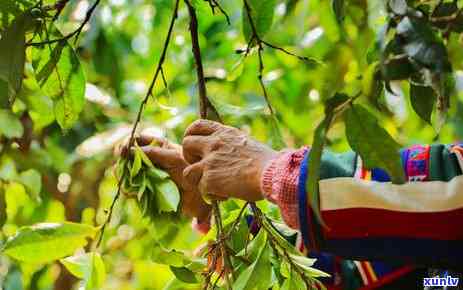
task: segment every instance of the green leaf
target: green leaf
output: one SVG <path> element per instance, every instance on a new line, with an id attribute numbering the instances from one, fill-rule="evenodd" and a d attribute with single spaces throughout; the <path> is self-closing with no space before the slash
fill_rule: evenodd
<path id="1" fill-rule="evenodd" d="M 175 183 L 171 180 L 166 180 L 161 182 L 161 183 L 157 185 L 158 192 L 156 194 L 158 204 L 158 208 L 159 212 L 166 212 L 177 211 L 178 206 L 180 201 L 180 194 L 178 189 Z"/>
<path id="2" fill-rule="evenodd" d="M 32 226 L 22 227 L 18 231 L 13 237 L 9 238 L 2 249 L 3 253 L 19 261 L 30 263 L 47 263 L 71 254 L 77 249 L 87 244 L 87 238 L 93 238 L 98 230 L 90 225 L 65 222 L 67 223 L 40 223 Z"/>
<path id="3" fill-rule="evenodd" d="M 340 24 L 343 22 L 345 15 L 345 1 L 343 0 L 332 0 L 331 4 L 337 20 L 338 24 Z"/>
<path id="4" fill-rule="evenodd" d="M 422 86 L 418 85 L 410 84 L 410 98 L 411 104 L 414 110 L 418 115 L 422 119 L 431 125 L 431 117 L 436 100 L 436 96 L 433 88 L 428 86 Z"/>
<path id="5" fill-rule="evenodd" d="M 19 174 L 19 182 L 21 182 L 25 187 L 28 193 L 31 197 L 32 198 L 37 201 L 41 201 L 41 199 L 40 194 L 42 186 L 42 181 L 40 173 L 34 169 L 30 169 L 25 171 L 24 171 Z"/>
<path id="6" fill-rule="evenodd" d="M 273 148 L 277 150 L 279 150 L 287 147 L 283 137 L 279 123 L 276 117 L 272 115 L 270 115 L 268 120 L 269 132 L 269 145 Z"/>
<path id="7" fill-rule="evenodd" d="M 311 259 L 301 255 L 297 255 L 292 254 L 290 257 L 294 264 L 298 265 L 309 277 L 314 277 L 312 278 L 319 277 L 330 277 L 330 275 L 313 267 L 312 267 L 316 260 L 317 259 Z"/>
<path id="8" fill-rule="evenodd" d="M 362 82 L 362 93 L 369 101 L 373 105 L 378 108 L 380 107 L 379 102 L 380 97 L 383 90 L 383 85 L 381 81 L 381 78 L 379 70 L 379 66 L 378 62 L 373 62 L 367 69 L 363 75 Z"/>
<path id="9" fill-rule="evenodd" d="M 303 280 L 300 276 L 301 275 L 297 274 L 293 269 L 292 271 L 290 271 L 288 276 L 287 279 L 284 280 L 284 282 L 281 287 L 280 290 L 287 290 L 300 289 L 304 289 L 307 287 L 306 286 Z"/>
<path id="10" fill-rule="evenodd" d="M 138 145 L 134 147 L 137 153 L 138 152 L 143 163 L 150 168 L 154 168 L 154 166 L 149 158 Z"/>
<path id="11" fill-rule="evenodd" d="M 165 179 L 169 177 L 169 174 L 166 172 L 158 168 L 154 167 L 147 169 L 147 175 L 151 177 L 155 180 L 161 180 Z"/>
<path id="12" fill-rule="evenodd" d="M 35 78 L 45 94 L 49 96 L 53 101 L 54 105 L 54 111 L 56 119 L 61 128 L 65 130 L 70 128 L 78 119 L 79 114 L 83 109 L 85 101 L 85 76 L 77 54 L 67 41 L 61 41 L 53 44 L 33 48 L 33 66 L 35 74 Z M 58 38 L 62 37 L 61 33 L 56 30 L 49 37 Z"/>
<path id="13" fill-rule="evenodd" d="M 299 253 L 294 246 L 289 243 L 274 227 L 268 220 L 263 220 L 263 226 L 265 226 L 267 232 L 268 230 L 269 234 L 271 234 L 273 238 L 277 240 L 279 245 L 283 248 L 289 253 L 291 254 L 295 254 Z"/>
<path id="14" fill-rule="evenodd" d="M 181 267 L 185 265 L 185 261 L 186 259 L 185 255 L 181 252 L 174 250 L 176 249 L 169 250 L 165 249 L 162 245 L 158 244 L 153 247 L 153 251 L 151 257 L 153 262 L 177 267 Z"/>
<path id="15" fill-rule="evenodd" d="M 20 138 L 23 134 L 23 127 L 20 121 L 13 113 L 8 110 L 0 110 L 0 124 L 2 124 L 0 127 L 0 134 L 6 137 L 7 138 Z"/>
<path id="16" fill-rule="evenodd" d="M 250 41 L 253 35 L 253 30 L 250 21 L 250 16 L 253 23 L 257 34 L 259 38 L 262 38 L 270 29 L 272 25 L 276 4 L 276 0 L 245 0 L 251 12 L 249 16 L 246 7 L 243 7 L 242 18 L 243 28 L 243 32 L 246 42 Z"/>
<path id="17" fill-rule="evenodd" d="M 100 289 L 103 285 L 106 278 L 106 273 L 105 266 L 99 253 L 93 252 L 89 253 L 80 254 L 62 259 L 60 261 L 66 268 L 71 273 L 78 278 L 83 279 L 84 285 L 84 289 L 90 290 L 91 289 Z"/>
<path id="18" fill-rule="evenodd" d="M 326 137 L 331 121 L 331 111 L 325 118 L 317 127 L 315 131 L 314 136 L 313 142 L 310 151 L 310 155 L 308 167 L 308 172 L 310 172 L 306 182 L 306 191 L 308 195 L 308 199 L 309 205 L 312 209 L 317 219 L 320 224 L 325 225 L 321 218 L 319 200 L 319 193 L 318 182 L 320 178 L 320 173 L 321 159 L 325 142 Z"/>
<path id="19" fill-rule="evenodd" d="M 387 60 L 382 64 L 381 69 L 382 74 L 385 80 L 400 80 L 407 79 L 416 71 L 407 57 L 398 57 L 396 58 L 391 58 Z"/>
<path id="20" fill-rule="evenodd" d="M 21 89 L 24 71 L 25 59 L 25 37 L 27 21 L 26 16 L 18 16 L 15 20 L 1 35 L 0 40 L 0 79 L 1 79 L 8 83 L 8 100 L 11 102 L 16 96 Z"/>
<path id="21" fill-rule="evenodd" d="M 234 283 L 232 288 L 235 290 L 250 290 L 254 289 L 261 290 L 266 290 L 270 288 L 272 283 L 272 266 L 270 258 L 272 253 L 272 250 L 269 244 L 264 244 L 264 247 L 261 248 L 254 262 L 241 273 L 238 277 Z"/>
<path id="22" fill-rule="evenodd" d="M 360 154 L 365 167 L 370 169 L 376 167 L 382 168 L 388 172 L 391 178 L 394 183 L 403 183 L 405 179 L 399 153 L 400 145 L 390 136 L 388 132 L 379 125 L 377 118 L 360 105 L 353 105 L 347 110 L 345 119 L 346 127 L 346 135 L 349 143 L 353 150 Z"/>
<path id="23" fill-rule="evenodd" d="M 247 248 L 245 248 L 235 255 L 240 256 L 246 256 L 251 260 L 255 260 L 261 252 L 262 250 L 265 246 L 267 242 L 267 235 L 266 231 L 261 230 L 247 246 Z"/>
<path id="24" fill-rule="evenodd" d="M 170 266 L 170 269 L 177 279 L 178 279 L 183 282 L 192 284 L 197 283 L 198 283 L 198 281 L 196 277 L 194 272 L 185 267 L 180 267 Z"/>
<path id="25" fill-rule="evenodd" d="M 349 96 L 343 93 L 336 93 L 334 96 L 325 101 L 325 115 L 331 115 L 334 110 L 345 103 L 350 99 Z"/>
<path id="26" fill-rule="evenodd" d="M 131 164 L 130 172 L 130 176 L 132 179 L 136 177 L 140 171 L 140 170 L 142 166 L 142 161 L 140 153 L 141 150 L 135 150 L 134 155 L 134 159 L 132 163 Z"/>

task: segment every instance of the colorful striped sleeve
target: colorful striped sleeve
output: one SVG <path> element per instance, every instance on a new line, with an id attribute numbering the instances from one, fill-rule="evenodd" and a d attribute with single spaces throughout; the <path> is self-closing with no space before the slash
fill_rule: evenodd
<path id="1" fill-rule="evenodd" d="M 296 224 L 302 232 L 304 241 L 308 249 L 332 253 L 345 258 L 361 260 L 366 259 L 383 259 L 435 265 L 459 265 L 463 255 L 463 229 L 460 223 L 463 219 L 463 186 L 462 165 L 463 145 L 449 145 L 413 146 L 401 151 L 402 162 L 408 182 L 402 185 L 394 185 L 389 182 L 389 177 L 385 171 L 378 168 L 369 170 L 363 167 L 361 159 L 354 153 L 337 154 L 327 151 L 323 153 L 319 186 L 321 216 L 327 227 L 322 227 L 316 220 L 306 202 L 305 182 L 310 172 L 307 172 L 307 164 L 310 159 L 310 149 L 305 153 L 305 157 L 300 163 L 295 198 L 298 210 Z M 279 204 L 281 208 L 292 208 L 289 206 Z M 278 193 L 286 196 L 287 191 Z M 277 200 L 286 200 L 282 196 Z M 287 213 L 282 216 L 293 216 Z"/>

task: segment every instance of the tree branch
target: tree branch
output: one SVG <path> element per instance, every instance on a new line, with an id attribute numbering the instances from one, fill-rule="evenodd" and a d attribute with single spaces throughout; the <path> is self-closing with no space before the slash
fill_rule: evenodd
<path id="1" fill-rule="evenodd" d="M 218 2 L 217 0 L 204 0 L 207 1 L 211 9 L 213 14 L 215 14 L 215 8 L 218 8 L 219 10 L 224 16 L 225 17 L 228 24 L 229 25 L 231 25 L 231 22 L 229 17 L 225 10 L 222 7 Z"/>
<path id="2" fill-rule="evenodd" d="M 196 69 L 198 81 L 199 105 L 200 117 L 208 120 L 210 109 L 214 110 L 218 117 L 217 112 L 210 102 L 207 96 L 206 81 L 205 79 L 199 43 L 198 30 L 198 23 L 195 9 L 189 1 L 190 0 L 184 0 L 185 4 L 187 5 L 190 17 L 190 29 L 192 44 L 192 50 L 196 65 Z M 217 229 L 217 241 L 219 244 L 224 264 L 225 271 L 224 275 L 228 289 L 231 289 L 231 284 L 229 274 L 230 273 L 233 280 L 233 270 L 231 260 L 225 244 L 222 221 L 219 204 L 217 200 L 212 200 L 212 209 Z"/>

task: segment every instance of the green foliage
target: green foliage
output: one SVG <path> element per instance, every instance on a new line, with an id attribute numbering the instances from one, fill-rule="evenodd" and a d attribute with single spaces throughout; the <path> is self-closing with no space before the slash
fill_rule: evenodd
<path id="1" fill-rule="evenodd" d="M 92 252 L 90 253 L 79 254 L 61 259 L 60 262 L 65 266 L 68 271 L 74 275 L 74 276 L 83 280 L 82 286 L 86 289 L 101 289 L 105 281 L 106 273 L 105 266 L 101 257 L 99 253 Z"/>
<path id="2" fill-rule="evenodd" d="M 7 110 L 1 110 L 0 108 L 0 122 L 2 125 L 0 129 L 0 133 L 7 138 L 18 138 L 22 136 L 23 134 L 23 128 L 21 123 L 18 119 L 14 114 Z"/>
<path id="3" fill-rule="evenodd" d="M 153 165 L 148 157 L 138 146 L 135 146 L 132 159 L 128 161 L 120 160 L 117 171 L 119 176 L 123 176 L 123 191 L 130 193 L 135 193 L 142 211 L 145 216 L 149 216 L 153 222 L 166 222 L 169 220 L 174 221 L 178 216 L 176 214 L 180 201 L 180 194 L 178 189 L 174 182 L 169 177 L 167 173 Z M 123 174 L 124 166 L 128 168 L 129 175 Z M 168 220 L 164 218 L 169 217 Z"/>
<path id="4" fill-rule="evenodd" d="M 86 238 L 93 238 L 96 233 L 96 229 L 90 226 L 76 223 L 41 223 L 33 226 L 29 226 L 19 229 L 15 236 L 11 237 L 4 245 L 2 249 L 3 253 L 17 260 L 30 263 L 46 263 L 66 256 L 72 253 L 77 249 L 87 244 Z"/>
<path id="5" fill-rule="evenodd" d="M 65 39 L 53 44 L 44 45 L 33 49 L 33 60 L 32 64 L 34 69 L 36 79 L 44 93 L 52 99 L 54 104 L 54 114 L 59 125 L 66 130 L 72 127 L 74 123 L 78 120 L 79 114 L 82 110 L 85 102 L 84 96 L 85 90 L 85 76 L 78 57 L 74 50 Z M 55 38 L 62 38 L 63 36 L 56 28 L 52 31 L 46 33 Z M 41 40 L 47 40 L 44 36 Z"/>

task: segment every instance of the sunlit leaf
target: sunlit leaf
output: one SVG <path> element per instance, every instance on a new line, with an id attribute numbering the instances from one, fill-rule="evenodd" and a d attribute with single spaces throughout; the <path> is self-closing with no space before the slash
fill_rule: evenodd
<path id="1" fill-rule="evenodd" d="M 140 153 L 141 150 L 135 150 L 134 153 L 134 159 L 131 165 L 130 171 L 130 175 L 132 179 L 139 173 L 142 166 L 142 161 Z"/>
<path id="2" fill-rule="evenodd" d="M 77 249 L 87 244 L 87 238 L 93 238 L 96 233 L 96 228 L 88 225 L 67 222 L 65 223 L 42 223 L 21 228 L 13 237 L 9 238 L 2 249 L 2 253 L 22 262 L 33 263 L 47 263 L 71 254 Z"/>
<path id="3" fill-rule="evenodd" d="M 254 262 L 243 271 L 236 280 L 233 285 L 233 289 L 240 290 L 250 290 L 252 289 L 265 290 L 270 288 L 272 283 L 272 268 L 270 258 L 272 250 L 269 244 L 264 244 L 264 247 L 261 248 L 257 255 Z"/>
<path id="4" fill-rule="evenodd" d="M 186 259 L 185 255 L 181 252 L 174 250 L 176 249 L 169 250 L 165 249 L 162 245 L 158 244 L 153 247 L 153 249 L 151 257 L 153 262 L 177 267 L 181 267 L 185 265 Z"/>
<path id="5" fill-rule="evenodd" d="M 22 136 L 23 134 L 23 127 L 18 117 L 8 110 L 0 110 L 0 124 L 2 124 L 0 127 L 0 134 L 8 138 L 18 138 Z"/>
<path id="6" fill-rule="evenodd" d="M 68 42 L 63 40 L 56 43 L 33 48 L 33 66 L 35 74 L 35 78 L 45 94 L 49 96 L 54 102 L 54 110 L 57 122 L 65 130 L 71 128 L 74 123 L 78 120 L 79 114 L 82 110 L 85 102 L 85 76 L 78 57 L 74 49 L 70 46 Z M 60 38 L 63 35 L 55 29 L 50 37 Z M 46 38 L 41 39 L 46 41 Z"/>
<path id="7" fill-rule="evenodd" d="M 42 186 L 42 181 L 40 173 L 36 170 L 34 169 L 31 169 L 24 171 L 19 174 L 19 182 L 21 182 L 25 187 L 28 193 L 34 200 L 39 201 L 41 200 L 40 194 Z"/>
<path id="8" fill-rule="evenodd" d="M 92 252 L 88 253 L 79 254 L 59 260 L 66 268 L 70 272 L 75 276 L 83 280 L 83 284 L 84 288 L 89 290 L 94 289 L 100 289 L 104 284 L 106 277 L 106 273 L 105 266 L 101 257 L 99 253 Z"/>
<path id="9" fill-rule="evenodd" d="M 156 194 L 159 210 L 160 212 L 164 212 L 177 211 L 178 206 L 180 201 L 180 194 L 178 189 L 174 182 L 170 180 L 166 180 L 161 182 L 161 183 L 157 185 L 158 192 Z"/>

